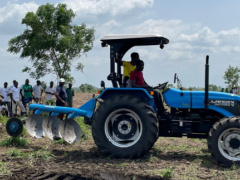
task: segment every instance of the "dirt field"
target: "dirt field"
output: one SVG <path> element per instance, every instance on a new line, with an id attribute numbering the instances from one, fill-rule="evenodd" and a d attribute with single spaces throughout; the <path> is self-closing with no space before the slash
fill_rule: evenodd
<path id="1" fill-rule="evenodd" d="M 0 146 L 0 179 L 84 179 L 95 179 L 118 180 L 173 179 L 232 179 L 240 179 L 240 170 L 234 166 L 230 168 L 219 166 L 211 157 L 207 149 L 206 140 L 181 138 L 166 138 L 160 137 L 150 152 L 142 158 L 134 160 L 126 159 L 112 159 L 100 152 L 94 143 L 92 138 L 82 141 L 72 145 L 61 143 L 55 143 L 47 138 L 35 139 L 26 134 L 24 136 L 29 142 L 29 144 L 21 147 L 10 147 Z M 77 94 L 74 100 L 74 106 L 78 107 L 92 97 L 92 94 Z M 1 141 L 8 138 L 4 127 L 1 127 L 0 138 Z"/>

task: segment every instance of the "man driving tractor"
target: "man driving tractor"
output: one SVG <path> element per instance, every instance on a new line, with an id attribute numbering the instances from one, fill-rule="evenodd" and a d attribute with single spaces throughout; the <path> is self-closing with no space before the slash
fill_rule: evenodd
<path id="1" fill-rule="evenodd" d="M 144 88 L 149 91 L 150 90 L 154 92 L 154 100 L 158 110 L 158 116 L 165 118 L 166 118 L 166 114 L 164 112 L 164 108 L 162 98 L 160 92 L 156 90 L 154 90 L 145 82 L 142 71 L 143 71 L 144 67 L 144 62 L 142 60 L 138 60 L 136 63 L 136 68 L 130 75 L 130 85 L 131 87 Z"/>

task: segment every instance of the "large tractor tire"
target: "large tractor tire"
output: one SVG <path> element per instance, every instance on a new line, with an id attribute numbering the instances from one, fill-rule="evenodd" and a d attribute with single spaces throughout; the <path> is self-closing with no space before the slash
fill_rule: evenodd
<path id="1" fill-rule="evenodd" d="M 230 117 L 228 118 L 224 118 L 218 122 L 216 122 L 211 130 L 210 129 L 208 140 L 208 147 L 210 152 L 212 156 L 218 163 L 230 166 L 234 164 L 239 165 L 240 163 L 240 117 Z"/>
<path id="2" fill-rule="evenodd" d="M 152 108 L 145 102 L 139 98 L 134 96 L 126 95 L 116 95 L 104 101 L 100 106 L 95 113 L 93 117 L 92 126 L 92 133 L 94 140 L 96 144 L 102 152 L 108 154 L 112 157 L 119 158 L 137 158 L 141 157 L 149 151 L 157 140 L 158 136 L 157 118 Z"/>

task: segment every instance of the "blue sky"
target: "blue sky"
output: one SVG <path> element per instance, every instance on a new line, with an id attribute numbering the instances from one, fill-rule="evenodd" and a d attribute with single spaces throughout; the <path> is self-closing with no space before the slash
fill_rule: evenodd
<path id="1" fill-rule="evenodd" d="M 88 27 L 93 27 L 96 29 L 94 47 L 87 55 L 75 60 L 81 62 L 85 65 L 84 73 L 73 70 L 72 74 L 75 78 L 74 86 L 79 86 L 83 83 L 88 83 L 98 87 L 101 80 L 105 80 L 107 86 L 111 86 L 110 82 L 105 79 L 109 73 L 109 48 L 102 48 L 100 44 L 100 38 L 107 34 L 159 34 L 164 36 L 171 41 L 162 51 L 156 46 L 136 48 L 131 49 L 123 58 L 129 61 L 130 53 L 135 51 L 139 52 L 141 59 L 145 61 L 145 67 L 144 72 L 145 80 L 151 85 L 155 85 L 167 81 L 172 84 L 174 73 L 178 73 L 184 87 L 194 86 L 197 87 L 204 87 L 204 68 L 206 55 L 210 55 L 210 83 L 216 85 L 225 87 L 223 76 L 229 65 L 235 66 L 239 66 L 240 58 L 240 17 L 239 13 L 240 1 L 232 0 L 180 0 L 120 0 L 53 0 L 49 1 L 45 0 L 38 1 L 30 0 L 10 0 L 8 1 L 0 1 L 0 51 L 1 55 L 0 66 L 0 87 L 6 81 L 11 83 L 14 78 L 21 84 L 29 77 L 27 73 L 20 72 L 26 65 L 31 66 L 27 59 L 20 59 L 18 54 L 14 55 L 6 51 L 8 47 L 8 41 L 12 38 L 22 33 L 26 27 L 21 24 L 21 20 L 27 12 L 37 10 L 38 6 L 48 2 L 52 4 L 62 3 L 66 3 L 77 15 L 73 22 L 75 24 L 86 23 Z M 47 75 L 41 79 L 48 83 L 57 78 L 53 75 Z M 35 84 L 35 80 L 30 78 L 30 83 Z"/>

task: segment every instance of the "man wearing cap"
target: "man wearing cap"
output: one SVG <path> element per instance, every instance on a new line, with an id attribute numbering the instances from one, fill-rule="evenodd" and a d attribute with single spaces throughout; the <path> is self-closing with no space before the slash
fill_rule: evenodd
<path id="1" fill-rule="evenodd" d="M 66 91 L 64 87 L 65 81 L 63 78 L 60 78 L 59 85 L 56 89 L 56 98 L 57 98 L 56 102 L 56 106 L 61 106 L 66 107 L 67 105 L 67 95 Z M 59 114 L 58 116 L 62 121 L 63 119 L 64 114 Z"/>

